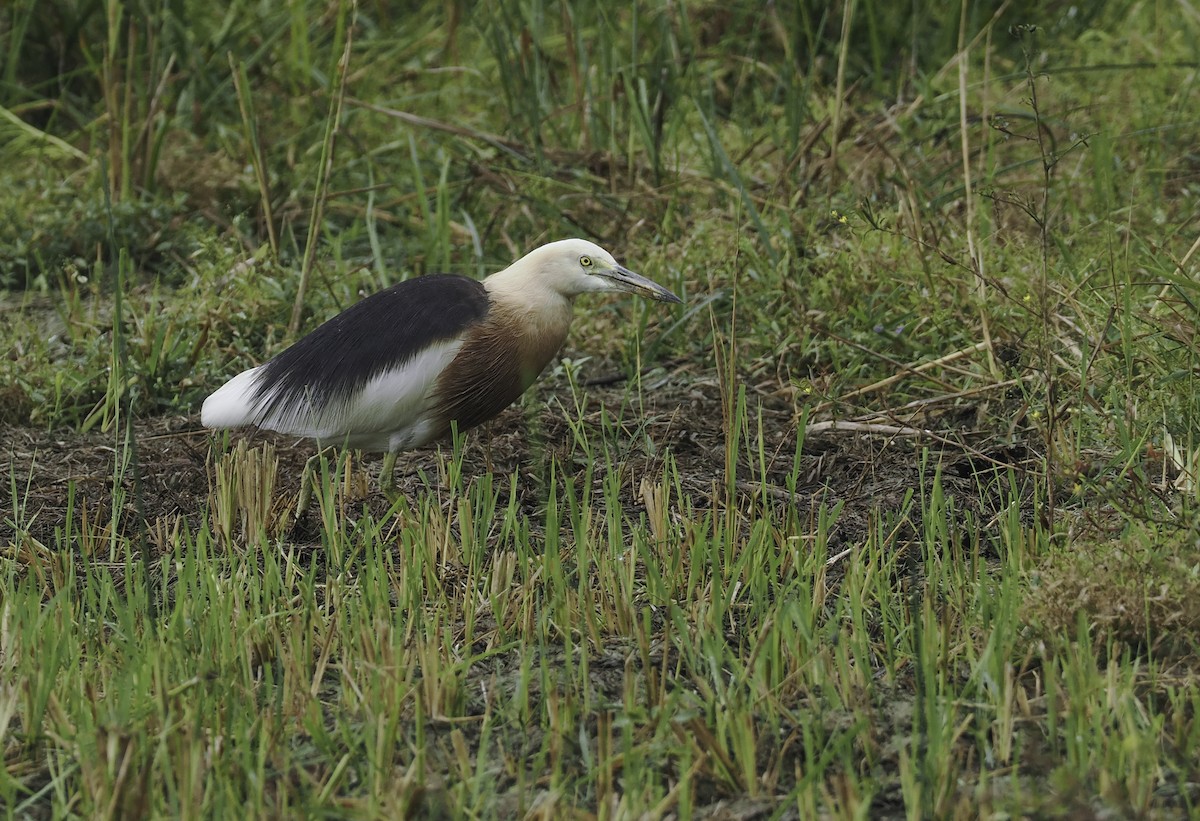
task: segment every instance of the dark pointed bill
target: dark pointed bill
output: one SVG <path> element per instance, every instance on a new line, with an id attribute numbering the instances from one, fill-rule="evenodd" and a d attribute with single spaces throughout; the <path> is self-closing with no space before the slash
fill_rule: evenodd
<path id="1" fill-rule="evenodd" d="M 683 301 L 667 289 L 649 279 L 618 265 L 612 269 L 599 274 L 612 281 L 615 289 L 625 291 L 654 300 L 673 303 L 679 303 Z"/>

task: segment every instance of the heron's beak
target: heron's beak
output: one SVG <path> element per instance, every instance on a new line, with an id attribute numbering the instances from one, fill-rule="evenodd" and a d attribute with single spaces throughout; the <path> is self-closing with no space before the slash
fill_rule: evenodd
<path id="1" fill-rule="evenodd" d="M 683 301 L 667 289 L 651 280 L 621 266 L 617 265 L 610 270 L 598 274 L 610 281 L 613 290 L 629 292 L 653 300 L 674 303 L 679 303 Z"/>

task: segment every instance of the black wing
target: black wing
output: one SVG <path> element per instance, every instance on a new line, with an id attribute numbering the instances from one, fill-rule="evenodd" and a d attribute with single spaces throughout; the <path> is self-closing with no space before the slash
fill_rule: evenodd
<path id="1" fill-rule="evenodd" d="M 487 315 L 489 307 L 488 295 L 480 281 L 457 275 L 437 274 L 408 280 L 367 297 L 329 320 L 269 361 L 256 381 L 254 395 L 260 420 L 283 408 L 304 406 L 319 413 L 333 397 L 348 397 L 383 372 L 403 365 L 432 343 L 456 338 Z"/>

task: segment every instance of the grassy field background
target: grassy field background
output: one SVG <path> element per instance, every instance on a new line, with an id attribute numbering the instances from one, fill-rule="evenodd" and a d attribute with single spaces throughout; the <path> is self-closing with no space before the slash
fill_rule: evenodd
<path id="1" fill-rule="evenodd" d="M 264 817 L 696 818 L 1187 818 L 1200 803 L 1200 583 L 1197 280 L 1200 243 L 1200 13 L 1185 0 L 1098 3 L 668 2 L 298 0 L 291 2 L 9 0 L 0 10 L 0 430 L 8 470 L 0 494 L 0 805 L 6 818 Z M 315 511 L 294 523 L 298 472 L 313 446 L 257 433 L 211 436 L 198 426 L 203 396 L 365 294 L 426 271 L 489 274 L 539 243 L 584 236 L 683 297 L 681 306 L 582 297 L 563 357 L 514 408 L 481 430 L 400 460 L 404 499 L 390 506 L 372 490 L 379 460 L 349 453 L 325 464 Z"/>

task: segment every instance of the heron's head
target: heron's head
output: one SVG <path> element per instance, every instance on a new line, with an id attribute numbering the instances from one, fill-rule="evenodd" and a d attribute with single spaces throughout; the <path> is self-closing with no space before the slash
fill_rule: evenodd
<path id="1" fill-rule="evenodd" d="M 680 299 L 664 287 L 620 265 L 609 252 L 589 241 L 581 239 L 568 239 L 547 244 L 531 252 L 519 260 L 503 273 L 516 279 L 523 279 L 530 284 L 550 289 L 568 298 L 591 292 L 627 292 L 658 301 L 678 303 Z"/>

